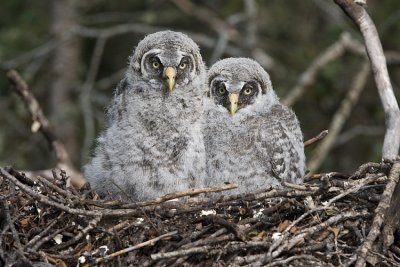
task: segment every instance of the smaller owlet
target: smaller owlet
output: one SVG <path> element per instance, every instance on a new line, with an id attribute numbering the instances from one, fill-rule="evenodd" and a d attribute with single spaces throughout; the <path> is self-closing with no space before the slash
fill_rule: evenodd
<path id="1" fill-rule="evenodd" d="M 147 36 L 138 44 L 131 58 L 125 76 L 116 89 L 113 99 L 108 112 L 108 125 L 98 139 L 93 158 L 85 168 L 85 174 L 92 186 L 101 196 L 110 193 L 114 195 L 127 195 L 134 200 L 144 200 L 159 197 L 166 194 L 189 189 L 195 187 L 203 187 L 205 171 L 205 155 L 204 144 L 201 132 L 201 127 L 203 112 L 203 97 L 206 91 L 205 84 L 206 70 L 197 44 L 185 34 L 171 31 L 161 31 Z"/>
<path id="2" fill-rule="evenodd" d="M 230 191 L 231 194 L 252 192 L 269 186 L 280 187 L 282 181 L 293 183 L 302 183 L 305 170 L 305 160 L 303 138 L 299 123 L 293 111 L 280 103 L 273 89 L 268 73 L 256 61 L 246 58 L 227 58 L 219 61 L 212 66 L 208 73 L 208 80 L 209 98 L 205 103 L 205 125 L 203 130 L 206 154 L 208 177 L 208 186 L 217 186 L 228 182 L 239 184 L 239 189 Z"/>

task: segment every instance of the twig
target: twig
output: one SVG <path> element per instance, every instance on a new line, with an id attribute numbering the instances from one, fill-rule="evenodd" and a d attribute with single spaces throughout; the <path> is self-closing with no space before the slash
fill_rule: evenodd
<path id="1" fill-rule="evenodd" d="M 163 252 L 150 255 L 153 260 L 157 260 L 177 257 L 190 255 L 195 254 L 202 254 L 207 253 L 207 255 L 216 255 L 221 253 L 222 247 L 214 247 L 210 245 L 206 245 L 204 246 L 178 250 L 170 252 Z M 227 252 L 240 251 L 247 249 L 256 247 L 263 248 L 268 248 L 270 244 L 268 242 L 260 241 L 253 241 L 251 242 L 230 242 L 227 244 L 225 246 Z"/>
<path id="2" fill-rule="evenodd" d="M 342 56 L 346 50 L 346 43 L 350 40 L 350 35 L 347 33 L 343 33 L 337 41 L 325 50 L 322 54 L 317 57 L 307 69 L 307 70 L 302 73 L 297 84 L 290 92 L 282 101 L 282 103 L 288 106 L 292 106 L 295 102 L 301 98 L 310 86 L 314 82 L 319 71 L 328 64 Z"/>
<path id="3" fill-rule="evenodd" d="M 125 208 L 129 208 L 138 206 L 141 207 L 159 204 L 167 201 L 170 200 L 187 196 L 195 196 L 201 193 L 208 193 L 219 192 L 223 191 L 230 190 L 237 188 L 239 186 L 236 184 L 228 184 L 220 187 L 211 187 L 207 188 L 195 189 L 195 188 L 184 191 L 168 194 L 164 196 L 151 200 L 142 202 L 138 202 L 130 204 L 123 205 L 122 207 Z"/>
<path id="4" fill-rule="evenodd" d="M 265 192 L 241 194 L 228 196 L 224 199 L 227 201 L 242 199 L 249 201 L 255 200 L 259 200 L 277 197 L 285 197 L 304 196 L 313 195 L 316 191 L 317 193 L 318 189 L 314 187 L 309 189 L 311 190 L 307 191 L 301 191 L 290 189 L 286 189 L 278 190 L 275 188 L 269 190 Z"/>
<path id="5" fill-rule="evenodd" d="M 39 240 L 49 233 L 53 226 L 58 223 L 58 219 L 62 217 L 64 214 L 64 212 L 62 212 L 58 217 L 57 219 L 50 222 L 48 226 L 44 229 L 37 235 L 34 236 L 25 246 L 25 251 L 27 251 L 31 249 L 33 247 L 35 247 Z"/>
<path id="6" fill-rule="evenodd" d="M 25 263 L 29 263 L 31 265 L 33 264 L 28 260 L 24 254 L 23 248 L 17 231 L 15 227 L 14 222 L 11 218 L 9 206 L 10 205 L 6 202 L 8 201 L 3 201 L 2 206 L 3 206 L 6 219 L 7 222 L 10 229 L 12 233 L 13 238 L 16 244 L 17 250 L 16 249 L 17 252 Z"/>
<path id="7" fill-rule="evenodd" d="M 60 244 L 54 247 L 53 249 L 58 250 L 63 249 L 75 243 L 82 238 L 85 237 L 88 232 L 95 228 L 102 218 L 102 216 L 97 216 L 87 223 L 89 224 L 84 228 L 85 229 L 80 230 L 78 234 L 76 235 L 71 239 L 66 242 Z"/>
<path id="8" fill-rule="evenodd" d="M 193 254 L 204 253 L 214 254 L 219 253 L 214 250 L 215 249 L 213 246 L 207 245 L 206 246 L 196 247 L 186 249 L 178 250 L 172 252 L 168 252 L 152 254 L 151 257 L 153 260 L 157 260 L 181 256 L 185 256 Z"/>
<path id="9" fill-rule="evenodd" d="M 393 166 L 391 171 L 389 175 L 389 181 L 382 195 L 382 199 L 375 210 L 375 216 L 371 226 L 370 231 L 366 239 L 359 249 L 357 255 L 358 253 L 357 261 L 355 266 L 360 267 L 365 266 L 366 258 L 367 254 L 371 249 L 373 244 L 375 240 L 381 232 L 380 229 L 385 218 L 385 214 L 390 205 L 390 201 L 397 183 L 399 182 L 400 170 L 400 162 L 396 162 Z"/>
<path id="10" fill-rule="evenodd" d="M 176 235 L 166 241 L 155 241 L 147 240 L 161 235 L 150 226 L 137 206 L 131 209 L 122 209 L 123 203 L 104 203 L 93 195 L 78 191 L 73 193 L 77 198 L 71 201 L 67 194 L 61 193 L 62 187 L 43 185 L 48 187 L 44 192 L 40 192 L 23 182 L 0 167 L 0 175 L 3 179 L 0 185 L 0 190 L 10 197 L 7 199 L 11 212 L 10 221 L 14 224 L 26 257 L 34 262 L 45 261 L 55 264 L 78 259 L 78 255 L 83 255 L 89 264 L 97 265 L 105 259 L 110 265 L 131 263 L 142 266 L 174 266 L 204 264 L 208 266 L 214 263 L 232 266 L 263 266 L 267 264 L 282 264 L 287 261 L 293 265 L 310 265 L 349 264 L 349 258 L 357 253 L 355 245 L 344 245 L 349 242 L 362 244 L 368 234 L 364 229 L 371 229 L 374 210 L 380 201 L 369 202 L 363 195 L 373 196 L 379 198 L 391 167 L 392 163 L 364 164 L 350 179 L 337 179 L 333 176 L 328 178 L 330 185 L 322 190 L 318 182 L 313 186 L 305 184 L 291 189 L 278 188 L 267 192 L 260 190 L 254 194 L 240 194 L 233 200 L 223 198 L 216 200 L 163 202 L 152 206 L 141 207 L 160 233 L 167 233 L 177 230 Z M 14 236 L 5 218 L 5 213 L 0 201 L 0 255 L 6 264 L 20 259 Z M 52 243 L 52 239 L 58 234 L 70 240 L 61 244 L 65 249 Z M 198 210 L 214 209 L 217 215 L 209 217 L 199 217 Z M 390 251 L 376 251 L 380 257 L 399 259 Z M 81 223 L 97 220 L 102 216 L 110 218 L 86 225 L 82 232 Z M 311 258 L 291 258 L 291 256 L 313 255 L 318 260 Z M 84 237 L 96 237 L 89 243 Z M 262 196 L 266 199 L 257 199 L 253 196 Z M 45 180 L 40 177 L 39 186 Z M 237 240 L 250 240 L 243 243 Z M 107 253 L 108 249 L 116 253 Z M 320 257 L 323 252 L 327 257 Z M 83 252 L 89 248 L 91 252 Z"/>
<path id="11" fill-rule="evenodd" d="M 88 210 L 73 208 L 56 202 L 50 199 L 46 196 L 41 194 L 34 191 L 29 187 L 25 185 L 13 176 L 8 173 L 7 171 L 0 167 L 0 173 L 2 176 L 16 185 L 24 192 L 33 198 L 46 205 L 48 205 L 67 212 L 71 214 L 91 216 L 116 217 L 123 216 L 137 216 L 142 214 L 143 210 L 137 208 L 138 203 L 130 204 L 123 206 L 123 208 L 115 209 L 104 209 Z M 169 203 L 162 203 L 169 199 L 186 196 L 195 195 L 205 192 L 217 192 L 223 190 L 227 190 L 235 188 L 238 185 L 230 184 L 223 187 L 212 188 L 198 189 L 194 189 L 190 191 L 179 192 L 174 194 L 168 194 L 167 196 L 159 198 L 153 201 L 145 202 L 146 206 L 160 204 L 166 204 L 167 207 Z M 148 210 L 153 210 L 156 208 L 150 206 Z M 137 207 L 132 209 L 126 207 L 130 206 Z"/>
<path id="12" fill-rule="evenodd" d="M 348 212 L 333 216 L 324 222 L 315 226 L 305 229 L 304 231 L 290 239 L 286 241 L 283 245 L 279 246 L 276 250 L 271 253 L 268 253 L 268 256 L 264 259 L 263 263 L 268 262 L 268 261 L 277 257 L 281 254 L 284 249 L 290 249 L 295 246 L 300 242 L 302 242 L 305 238 L 326 228 L 336 223 L 345 219 L 355 218 L 369 216 L 368 212 L 364 211 L 362 212 Z"/>
<path id="13" fill-rule="evenodd" d="M 193 222 L 196 223 L 206 221 L 222 226 L 229 232 L 230 232 L 237 238 L 244 241 L 245 239 L 244 235 L 241 232 L 236 225 L 236 224 L 230 222 L 218 216 L 212 215 L 208 215 L 210 216 L 204 216 L 197 219 Z"/>
<path id="14" fill-rule="evenodd" d="M 207 245 L 212 245 L 220 243 L 227 242 L 234 240 L 235 238 L 233 234 L 224 235 L 220 236 L 214 236 L 215 232 L 214 234 L 206 238 L 202 239 L 183 245 L 182 248 L 186 248 L 184 249 L 190 248 Z M 173 266 L 182 266 L 183 262 L 187 260 L 190 256 L 185 256 L 176 260 L 176 261 Z M 225 228 L 223 228 L 216 232 L 217 233 L 221 230 L 225 230 Z"/>
<path id="15" fill-rule="evenodd" d="M 334 177 L 346 179 L 350 177 L 350 176 L 351 175 L 338 172 L 331 172 L 327 173 L 320 173 L 316 174 L 308 175 L 303 179 L 306 181 L 310 181 L 316 179 L 320 179 L 325 176 L 332 177 Z"/>
<path id="16" fill-rule="evenodd" d="M 32 124 L 31 129 L 34 133 L 39 130 L 41 131 L 44 136 L 55 152 L 57 161 L 57 167 L 61 169 L 66 169 L 71 176 L 71 184 L 77 188 L 81 188 L 85 183 L 85 179 L 83 178 L 83 174 L 75 169 L 72 163 L 65 147 L 63 143 L 58 140 L 48 120 L 45 116 L 38 102 L 35 97 L 31 92 L 26 82 L 22 78 L 15 70 L 12 70 L 7 73 L 7 76 L 10 81 L 15 87 L 16 90 L 21 97 L 28 109 L 31 114 L 32 118 Z M 40 172 L 49 174 L 52 170 L 44 170 Z"/>
<path id="17" fill-rule="evenodd" d="M 311 255 L 295 255 L 297 256 L 292 256 L 285 259 L 275 261 L 275 262 L 265 265 L 265 267 L 281 266 L 285 266 L 292 261 L 301 259 L 305 259 L 317 262 L 321 261 L 319 259 Z"/>
<path id="18" fill-rule="evenodd" d="M 383 171 L 386 168 L 391 167 L 386 163 L 382 162 L 378 163 L 374 162 L 369 162 L 362 164 L 357 170 L 357 171 L 352 174 L 349 178 L 349 179 L 353 179 L 361 177 L 368 173 L 375 173 L 379 171 Z"/>
<path id="19" fill-rule="evenodd" d="M 46 236 L 45 236 L 36 242 L 31 248 L 30 248 L 25 249 L 29 252 L 35 252 L 45 243 L 51 240 L 56 236 L 67 229 L 68 227 L 67 225 L 66 227 L 59 229 L 58 229 L 52 233 Z"/>
<path id="20" fill-rule="evenodd" d="M 393 91 L 388 72 L 385 58 L 377 30 L 372 20 L 364 8 L 350 0 L 334 0 L 336 4 L 340 6 L 343 10 L 356 24 L 359 28 L 364 38 L 365 44 L 370 61 L 379 95 L 382 103 L 385 114 L 386 130 L 382 151 L 382 158 L 392 160 L 396 159 L 399 151 L 400 143 L 400 112 L 398 104 Z"/>
<path id="21" fill-rule="evenodd" d="M 106 261 L 113 258 L 137 249 L 148 246 L 152 246 L 158 241 L 163 239 L 177 234 L 178 232 L 179 231 L 174 231 L 168 233 L 149 240 L 136 245 L 119 251 L 113 253 L 104 257 L 96 259 L 95 264 L 96 262 L 96 264 L 101 262 Z"/>
<path id="22" fill-rule="evenodd" d="M 70 200 L 79 200 L 79 198 L 68 191 L 61 188 L 49 181 L 47 179 L 40 176 L 37 176 L 37 180 L 44 184 L 48 187 L 55 191 L 61 195 L 69 199 Z"/>
<path id="23" fill-rule="evenodd" d="M 325 204 L 323 206 L 319 206 L 302 214 L 302 215 L 291 223 L 282 233 L 282 234 L 281 238 L 276 240 L 271 246 L 269 250 L 269 254 L 272 255 L 272 251 L 280 245 L 284 240 L 284 239 L 288 237 L 290 229 L 300 222 L 302 220 L 312 213 L 321 211 L 325 210 L 330 207 L 333 203 L 346 196 L 352 193 L 354 193 L 358 191 L 363 186 L 367 184 L 375 181 L 379 179 L 381 177 L 379 176 L 375 176 L 373 177 L 369 177 L 359 180 L 351 187 L 342 193 L 336 196 L 331 199 Z"/>
<path id="24" fill-rule="evenodd" d="M 200 246 L 215 244 L 217 243 L 229 241 L 233 241 L 235 237 L 234 234 L 226 234 L 228 235 L 224 235 L 215 237 L 208 237 L 204 239 L 197 240 L 196 242 L 192 242 L 182 246 L 182 248 L 188 248 Z"/>
<path id="25" fill-rule="evenodd" d="M 357 102 L 362 91 L 365 87 L 366 82 L 370 72 L 370 68 L 368 62 L 364 62 L 361 66 L 360 70 L 355 77 L 351 85 L 345 98 L 343 99 L 339 108 L 335 114 L 331 123 L 329 127 L 329 134 L 320 144 L 315 150 L 313 155 L 308 164 L 308 167 L 311 174 L 318 170 L 323 161 L 333 145 L 344 124 L 349 116 L 353 108 Z"/>
<path id="26" fill-rule="evenodd" d="M 12 71 L 7 72 L 7 76 L 10 81 L 15 87 L 15 88 L 23 100 L 31 114 L 33 122 L 31 128 L 32 132 L 35 132 L 39 130 L 43 133 L 47 140 L 52 146 L 56 154 L 57 162 L 67 164 L 72 166 L 71 162 L 65 148 L 63 144 L 57 140 L 53 131 L 38 102 L 34 96 L 29 89 L 27 84 L 15 70 L 10 70 Z"/>
<path id="27" fill-rule="evenodd" d="M 304 142 L 304 147 L 306 147 L 319 141 L 323 139 L 327 135 L 329 131 L 327 130 L 325 130 L 323 131 L 316 136 Z"/>

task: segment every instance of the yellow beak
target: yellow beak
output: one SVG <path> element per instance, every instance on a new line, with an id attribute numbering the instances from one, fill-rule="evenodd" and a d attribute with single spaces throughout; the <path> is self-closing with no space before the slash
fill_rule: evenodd
<path id="1" fill-rule="evenodd" d="M 172 67 L 167 67 L 165 71 L 165 75 L 167 76 L 167 80 L 170 92 L 172 92 L 175 84 L 176 70 Z"/>
<path id="2" fill-rule="evenodd" d="M 233 93 L 229 95 L 230 107 L 230 112 L 232 116 L 235 114 L 238 108 L 238 98 L 239 98 L 238 94 L 234 93 Z"/>

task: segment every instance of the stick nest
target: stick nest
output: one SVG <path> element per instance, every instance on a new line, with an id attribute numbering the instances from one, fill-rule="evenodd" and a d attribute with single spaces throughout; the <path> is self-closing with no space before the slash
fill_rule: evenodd
<path id="1" fill-rule="evenodd" d="M 188 200 L 166 201 L 175 195 L 144 202 L 123 202 L 118 200 L 110 201 L 101 200 L 92 190 L 85 188 L 78 190 L 68 186 L 68 175 L 64 172 L 58 173 L 54 171 L 52 180 L 41 177 L 28 177 L 10 168 L 0 168 L 0 184 L 2 193 L 0 197 L 0 266 L 16 264 L 31 264 L 37 266 L 91 266 L 95 265 L 176 266 L 332 266 L 351 265 L 355 262 L 358 250 L 365 241 L 392 167 L 392 163 L 368 163 L 363 165 L 352 175 L 333 173 L 314 175 L 303 185 L 287 185 L 281 189 L 270 188 L 249 194 L 223 196 L 216 200 L 206 200 L 202 194 Z M 373 265 L 379 263 L 383 266 L 394 266 L 400 263 L 400 248 L 395 244 L 383 252 L 375 247 L 368 253 L 367 261 Z"/>

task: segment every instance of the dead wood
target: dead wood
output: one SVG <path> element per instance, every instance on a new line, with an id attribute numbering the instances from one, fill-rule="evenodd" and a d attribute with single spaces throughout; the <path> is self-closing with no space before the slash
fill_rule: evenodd
<path id="1" fill-rule="evenodd" d="M 17 262 L 31 264 L 47 262 L 74 266 L 85 263 L 92 265 L 103 263 L 112 265 L 169 266 L 196 265 L 201 263 L 210 266 L 279 266 L 283 264 L 321 266 L 340 266 L 354 263 L 358 253 L 365 253 L 370 257 L 377 257 L 388 265 L 399 264 L 400 250 L 396 242 L 387 251 L 376 245 L 375 236 L 381 234 L 380 221 L 383 209 L 387 208 L 391 187 L 398 177 L 398 163 L 369 163 L 362 166 L 348 178 L 342 174 L 333 172 L 329 175 L 319 175 L 320 179 L 313 179 L 308 183 L 287 188 L 266 188 L 254 193 L 229 196 L 212 201 L 202 197 L 230 187 L 230 185 L 212 189 L 196 189 L 168 195 L 157 199 L 134 204 L 115 200 L 112 204 L 98 198 L 95 193 L 87 189 L 76 190 L 65 186 L 65 176 L 54 175 L 53 181 L 42 178 L 33 179 L 12 169 L 0 168 L 0 175 L 3 180 L 1 190 L 8 199 L 2 198 L 1 213 L 6 216 L 7 224 L 0 224 L 0 256 L 3 263 Z M 198 193 L 196 201 L 183 201 L 182 198 L 193 193 Z M 365 201 L 365 194 L 381 197 L 380 201 Z M 180 197 L 177 201 L 170 202 L 171 197 Z"/>
<path id="2" fill-rule="evenodd" d="M 386 117 L 386 132 L 382 149 L 382 159 L 395 160 L 398 154 L 400 145 L 400 139 L 398 138 L 400 135 L 400 112 L 398 104 L 393 91 L 387 68 L 386 59 L 384 55 L 382 47 L 377 30 L 374 23 L 362 5 L 357 4 L 357 1 L 349 0 L 335 0 L 335 3 L 339 5 L 343 10 L 355 23 L 359 28 L 364 38 L 367 53 L 370 60 L 372 71 L 374 75 L 375 81 L 382 104 Z"/>
<path id="3" fill-rule="evenodd" d="M 365 9 L 366 1 L 339 0 L 335 0 L 335 3 L 340 6 L 345 13 L 350 17 L 357 26 L 364 38 L 366 49 L 370 62 L 375 81 L 385 114 L 386 131 L 382 149 L 382 160 L 394 160 L 398 159 L 400 143 L 400 110 L 394 94 L 393 89 L 388 72 L 386 60 L 377 30 L 375 25 Z M 390 176 L 390 180 L 385 190 L 383 197 L 378 206 L 371 231 L 370 231 L 366 240 L 360 248 L 358 253 L 358 257 L 352 260 L 356 262 L 355 266 L 365 266 L 367 261 L 373 264 L 377 262 L 373 259 L 368 261 L 367 256 L 368 252 L 372 250 L 372 246 L 376 238 L 383 232 L 382 239 L 383 247 L 387 248 L 394 242 L 394 232 L 399 229 L 400 212 L 398 212 L 400 203 L 399 199 L 400 189 L 398 185 L 399 176 L 398 163 L 395 163 Z M 384 230 L 379 229 L 384 225 Z"/>
<path id="4" fill-rule="evenodd" d="M 54 151 L 57 159 L 57 164 L 56 168 L 60 171 L 65 170 L 74 177 L 70 181 L 75 187 L 80 188 L 85 184 L 85 180 L 80 172 L 74 168 L 66 149 L 63 143 L 58 140 L 54 131 L 44 113 L 39 103 L 30 90 L 27 84 L 16 70 L 10 70 L 7 74 L 8 78 L 13 85 L 16 91 L 27 107 L 32 119 L 31 131 L 35 133 L 39 130 L 44 136 Z M 25 172 L 35 176 L 40 175 L 47 177 L 52 177 L 52 168 L 47 170 Z"/>

